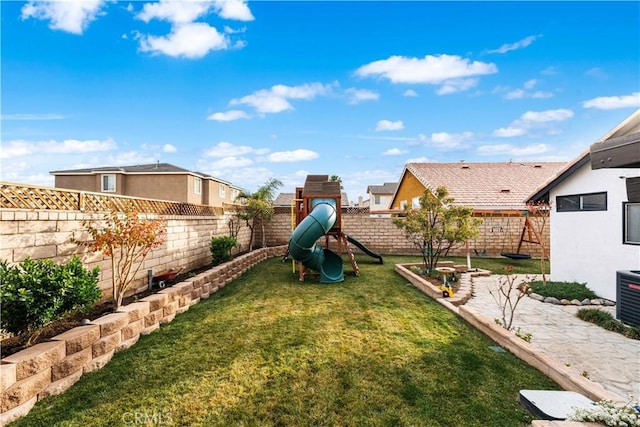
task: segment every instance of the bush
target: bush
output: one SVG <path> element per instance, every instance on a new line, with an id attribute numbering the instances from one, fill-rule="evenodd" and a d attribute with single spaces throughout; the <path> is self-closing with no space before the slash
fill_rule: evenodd
<path id="1" fill-rule="evenodd" d="M 565 299 L 569 300 L 576 299 L 581 301 L 585 299 L 594 299 L 599 297 L 583 283 L 571 282 L 555 282 L 547 281 L 545 285 L 542 281 L 533 281 L 528 284 L 533 292 L 546 297 L 554 297 L 558 299 Z"/>
<path id="2" fill-rule="evenodd" d="M 65 265 L 59 265 L 50 260 L 32 260 L 28 258 L 19 264 L 10 267 L 5 260 L 0 260 L 0 303 L 2 307 L 2 316 L 0 320 L 0 326 L 5 330 L 16 335 L 31 337 L 41 328 L 69 313 L 79 311 L 85 313 L 102 297 L 102 291 L 97 287 L 99 266 L 90 271 L 85 269 L 78 257 L 74 257 Z"/>
<path id="3" fill-rule="evenodd" d="M 610 313 L 596 308 L 582 308 L 576 314 L 576 316 L 581 319 L 595 324 L 608 330 L 622 334 L 627 337 L 633 339 L 640 340 L 640 327 L 633 327 L 627 326 L 613 317 Z"/>
<path id="4" fill-rule="evenodd" d="M 212 237 L 211 239 L 210 248 L 212 256 L 212 261 L 214 266 L 230 260 L 233 258 L 231 251 L 236 245 L 238 241 L 233 237 L 223 236 L 221 237 Z"/>

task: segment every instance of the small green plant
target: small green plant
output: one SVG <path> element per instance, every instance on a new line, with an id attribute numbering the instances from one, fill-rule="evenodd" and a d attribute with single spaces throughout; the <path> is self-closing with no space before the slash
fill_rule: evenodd
<path id="1" fill-rule="evenodd" d="M 611 313 L 595 308 L 583 308 L 577 311 L 576 316 L 581 319 L 595 324 L 608 330 L 622 334 L 630 339 L 640 340 L 640 327 L 636 327 L 628 326 L 614 318 Z"/>
<path id="2" fill-rule="evenodd" d="M 606 400 L 600 401 L 587 408 L 574 408 L 568 415 L 567 420 L 571 421 L 586 422 L 597 422 L 603 425 L 615 427 L 640 427 L 640 407 L 633 403 L 632 397 L 628 402 L 623 403 Z"/>
<path id="3" fill-rule="evenodd" d="M 593 299 L 597 298 L 597 295 L 583 283 L 571 282 L 557 282 L 547 281 L 546 284 L 541 281 L 533 281 L 528 284 L 533 292 L 546 297 L 554 297 L 558 299 L 565 299 L 569 300 L 576 299 L 581 301 L 585 299 Z"/>
<path id="4" fill-rule="evenodd" d="M 45 326 L 71 312 L 78 311 L 86 313 L 103 294 L 97 285 L 99 270 L 99 266 L 89 271 L 82 264 L 79 258 L 74 256 L 67 264 L 58 265 L 51 260 L 32 260 L 28 258 L 16 265 L 10 266 L 5 260 L 0 261 L 0 303 L 2 307 L 1 328 L 9 332 L 26 338 L 28 346 L 38 337 Z"/>
<path id="5" fill-rule="evenodd" d="M 528 332 L 523 332 L 520 327 L 517 327 L 515 331 L 515 335 L 523 340 L 528 343 L 531 343 L 532 339 L 532 334 Z"/>
<path id="6" fill-rule="evenodd" d="M 236 238 L 227 236 L 223 236 L 219 237 L 212 237 L 211 239 L 210 248 L 212 257 L 212 261 L 213 265 L 219 265 L 224 262 L 229 261 L 233 258 L 231 250 L 236 246 L 237 242 Z"/>

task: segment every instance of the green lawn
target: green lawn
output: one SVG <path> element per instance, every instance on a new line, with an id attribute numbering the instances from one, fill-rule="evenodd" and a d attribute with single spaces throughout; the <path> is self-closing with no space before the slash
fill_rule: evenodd
<path id="1" fill-rule="evenodd" d="M 15 426 L 97 426 L 146 425 L 203 426 L 525 426 L 532 420 L 517 400 L 520 389 L 559 389 L 556 384 L 509 353 L 496 353 L 489 348 L 494 343 L 414 288 L 393 271 L 395 263 L 416 262 L 418 258 L 386 257 L 382 266 L 360 254 L 360 277 L 353 277 L 349 263 L 345 262 L 345 282 L 323 286 L 310 277 L 301 284 L 291 270 L 291 262 L 283 263 L 277 258 L 266 261 L 149 336 L 142 337 L 136 346 L 119 353 L 101 370 L 85 376 L 64 394 L 40 401 L 28 415 L 16 421 Z"/>

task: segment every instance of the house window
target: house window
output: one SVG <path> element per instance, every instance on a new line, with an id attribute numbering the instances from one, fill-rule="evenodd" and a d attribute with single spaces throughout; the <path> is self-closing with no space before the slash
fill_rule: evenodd
<path id="1" fill-rule="evenodd" d="M 101 185 L 101 191 L 104 192 L 115 192 L 116 190 L 116 175 L 114 174 L 104 174 L 103 176 L 102 174 Z"/>
<path id="2" fill-rule="evenodd" d="M 239 190 L 235 189 L 232 189 L 231 192 L 231 200 L 235 201 L 238 198 L 239 194 Z"/>
<path id="3" fill-rule="evenodd" d="M 625 202 L 623 205 L 623 244 L 640 245 L 640 203 L 631 203 Z"/>
<path id="4" fill-rule="evenodd" d="M 380 197 L 381 196 L 377 195 L 375 196 L 374 197 L 374 204 L 379 205 L 380 203 Z"/>
<path id="5" fill-rule="evenodd" d="M 407 202 L 406 200 L 402 200 L 401 202 L 400 200 L 400 208 L 404 210 L 405 208 L 406 210 Z"/>
<path id="6" fill-rule="evenodd" d="M 412 208 L 419 209 L 420 207 L 420 196 L 417 196 L 412 198 Z"/>
<path id="7" fill-rule="evenodd" d="M 226 186 L 221 184 L 219 188 L 219 197 L 221 198 L 225 198 L 226 196 Z"/>
<path id="8" fill-rule="evenodd" d="M 593 211 L 607 211 L 607 192 L 600 192 L 598 193 L 581 194 L 564 196 L 557 196 L 556 199 L 557 212 Z"/>
<path id="9" fill-rule="evenodd" d="M 195 177 L 197 178 L 194 178 L 194 194 L 199 195 L 202 193 L 202 180 L 203 179 Z"/>

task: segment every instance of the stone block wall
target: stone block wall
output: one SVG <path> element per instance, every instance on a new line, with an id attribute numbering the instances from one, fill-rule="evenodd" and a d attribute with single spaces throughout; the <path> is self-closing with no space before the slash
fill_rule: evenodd
<path id="1" fill-rule="evenodd" d="M 354 238 L 372 250 L 384 254 L 406 254 L 414 255 L 418 254 L 417 249 L 407 240 L 402 231 L 395 226 L 391 217 L 370 217 L 368 209 L 360 209 L 348 208 L 341 211 L 342 230 L 348 235 Z M 498 257 L 503 252 L 516 252 L 524 224 L 524 217 L 497 216 L 478 216 L 483 222 L 480 228 L 480 236 L 470 241 L 471 256 L 479 256 Z M 291 213 L 289 208 L 276 208 L 276 212 L 272 221 L 267 224 L 265 232 L 268 246 L 287 245 L 292 231 Z M 540 244 L 523 243 L 521 253 L 527 253 L 539 258 L 542 253 Z M 452 250 L 449 255 L 466 256 L 466 250 L 464 245 Z M 549 238 L 549 228 L 548 223 L 543 231 L 543 240 L 547 246 L 548 252 Z M 256 241 L 260 241 L 260 231 L 257 227 Z M 324 246 L 326 240 L 322 238 L 317 242 Z M 355 246 L 349 245 L 356 254 L 359 250 Z M 330 241 L 330 246 L 335 243 Z"/>
<path id="2" fill-rule="evenodd" d="M 111 259 L 99 253 L 94 253 L 75 242 L 90 239 L 82 221 L 102 218 L 97 214 L 89 214 L 78 211 L 65 211 L 2 209 L 0 213 L 0 258 L 12 263 L 17 263 L 28 257 L 35 259 L 51 259 L 57 263 L 65 263 L 74 255 L 78 255 L 87 269 L 92 269 L 96 266 L 100 266 L 99 286 L 106 295 L 111 291 Z M 144 261 L 135 279 L 134 288 L 139 291 L 147 288 L 147 270 L 152 269 L 157 274 L 182 267 L 185 272 L 211 263 L 210 241 L 212 237 L 228 236 L 228 215 L 211 216 L 145 215 L 150 219 L 162 218 L 167 221 L 167 231 L 164 244 L 150 253 Z M 238 233 L 239 250 L 246 251 L 249 246 L 250 229 L 243 226 Z"/>
<path id="3" fill-rule="evenodd" d="M 164 324 L 171 322 L 177 314 L 183 313 L 203 298 L 207 298 L 257 264 L 269 258 L 284 255 L 286 247 L 276 247 L 255 250 L 158 292 L 142 299 L 138 302 L 121 307 L 117 312 L 104 315 L 86 325 L 79 326 L 54 337 L 50 341 L 37 344 L 0 360 L 0 425 L 4 425 L 28 413 L 37 401 L 46 397 L 62 393 L 78 381 L 82 375 L 102 368 L 109 362 L 115 353 L 133 346 L 142 335 L 150 334 Z"/>

